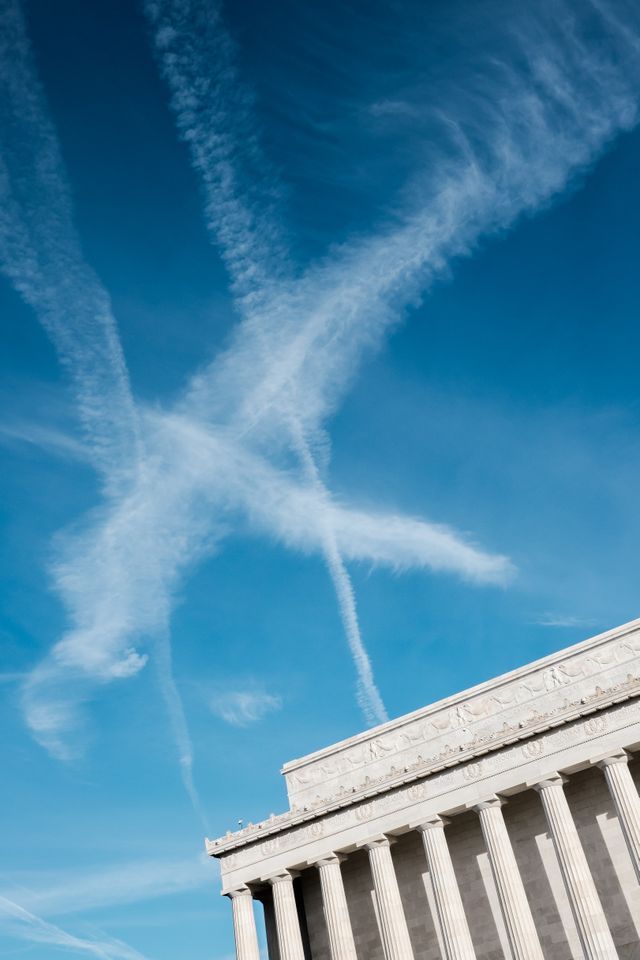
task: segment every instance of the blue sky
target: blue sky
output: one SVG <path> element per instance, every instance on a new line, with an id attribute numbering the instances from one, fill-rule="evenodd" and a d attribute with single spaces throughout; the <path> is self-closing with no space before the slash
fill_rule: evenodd
<path id="1" fill-rule="evenodd" d="M 285 808 L 281 763 L 635 617 L 640 415 L 637 397 L 638 313 L 637 224 L 640 215 L 637 10 L 626 4 L 542 2 L 530 13 L 501 2 L 229 3 L 220 7 L 209 0 L 0 1 L 0 305 L 3 333 L 0 433 L 2 716 L 0 952 L 5 956 L 226 960 L 233 952 L 229 905 L 218 896 L 216 867 L 203 858 L 203 838 Z"/>

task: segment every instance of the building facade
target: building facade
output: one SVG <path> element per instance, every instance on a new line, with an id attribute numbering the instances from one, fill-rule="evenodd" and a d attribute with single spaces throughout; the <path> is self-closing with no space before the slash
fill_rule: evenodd
<path id="1" fill-rule="evenodd" d="M 265 923 L 269 960 L 623 960 L 640 959 L 640 619 L 284 766 L 290 810 L 206 844 L 209 855 L 220 859 L 223 890 L 231 902 L 238 960 L 260 960 L 256 923 Z"/>

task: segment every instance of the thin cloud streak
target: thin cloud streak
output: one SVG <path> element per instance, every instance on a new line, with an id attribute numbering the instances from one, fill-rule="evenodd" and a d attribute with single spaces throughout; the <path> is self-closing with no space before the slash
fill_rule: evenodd
<path id="1" fill-rule="evenodd" d="M 62 365 L 71 379 L 77 402 L 77 409 L 95 465 L 110 490 L 119 491 L 135 471 L 139 450 L 137 420 L 126 367 L 108 295 L 92 269 L 85 263 L 73 221 L 70 195 L 57 139 L 37 76 L 21 8 L 17 0 L 2 0 L 0 7 L 0 120 L 4 133 L 0 155 L 0 265 L 24 300 L 32 307 L 54 345 Z"/>
<path id="2" fill-rule="evenodd" d="M 211 699 L 210 706 L 213 713 L 230 725 L 243 728 L 258 722 L 271 713 L 281 710 L 283 702 L 279 696 L 264 691 L 254 690 L 242 690 L 240 691 L 229 691 L 218 694 Z"/>
<path id="3" fill-rule="evenodd" d="M 137 480 L 144 484 L 145 459 L 140 436 L 138 415 L 131 392 L 127 368 L 108 294 L 91 268 L 85 262 L 73 222 L 71 197 L 58 142 L 37 76 L 22 12 L 18 0 L 2 0 L 0 7 L 0 123 L 5 131 L 0 157 L 0 264 L 26 303 L 30 305 L 52 341 L 73 386 L 79 416 L 86 437 L 86 455 L 102 479 L 107 501 L 126 495 Z M 163 676 L 161 686 L 180 754 L 179 761 L 184 784 L 198 814 L 202 813 L 193 782 L 193 756 L 184 711 L 172 674 Z M 65 653 L 77 640 L 77 630 L 58 644 L 53 656 L 38 667 L 26 685 L 25 698 L 29 702 L 29 691 L 44 678 L 50 690 L 69 683 Z M 146 661 L 127 646 L 122 657 L 109 636 L 96 653 L 102 677 L 124 677 L 136 672 Z M 32 724 L 42 729 L 73 725 L 77 714 L 72 706 L 58 695 L 53 701 L 39 704 Z M 170 665 L 168 614 L 156 633 L 159 663 Z M 83 664 L 72 663 L 74 685 L 81 685 Z M 94 624 L 84 636 L 88 644 L 98 639 Z"/>
<path id="4" fill-rule="evenodd" d="M 243 86 L 236 67 L 234 46 L 224 26 L 220 3 L 199 3 L 192 0 L 145 0 L 144 8 L 153 30 L 153 39 L 161 71 L 168 85 L 179 134 L 188 146 L 193 166 L 202 181 L 205 204 L 205 220 L 231 276 L 235 294 L 246 306 L 260 298 L 276 278 L 282 277 L 289 259 L 277 212 L 279 188 L 269 169 L 256 135 L 250 92 Z"/>
<path id="5" fill-rule="evenodd" d="M 91 457 L 85 445 L 67 433 L 62 430 L 36 423 L 24 421 L 9 422 L 0 423 L 0 442 L 6 445 L 21 444 L 36 447 L 45 452 L 50 453 L 62 458 L 82 462 L 91 463 Z"/>
<path id="6" fill-rule="evenodd" d="M 204 854 L 201 858 L 149 860 L 132 861 L 103 866 L 94 870 L 66 870 L 26 872 L 0 878 L 2 894 L 6 899 L 19 900 L 23 909 L 35 912 L 40 916 L 48 917 L 74 914 L 121 904 L 130 904 L 148 900 L 153 900 L 211 884 L 211 865 Z"/>
<path id="7" fill-rule="evenodd" d="M 581 617 L 554 613 L 549 613 L 543 615 L 534 621 L 536 625 L 553 628 L 559 628 L 592 627 L 598 622 L 595 620 Z"/>
<path id="8" fill-rule="evenodd" d="M 144 955 L 119 939 L 89 939 L 78 937 L 30 912 L 17 903 L 0 895 L 0 921 L 5 934 L 12 937 L 34 943 L 48 944 L 55 947 L 100 958 L 104 960 L 147 960 Z"/>

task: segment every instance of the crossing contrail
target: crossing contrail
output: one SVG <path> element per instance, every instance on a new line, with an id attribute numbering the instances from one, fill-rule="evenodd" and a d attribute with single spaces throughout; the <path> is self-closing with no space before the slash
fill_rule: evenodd
<path id="1" fill-rule="evenodd" d="M 185 0 L 148 0 L 146 10 L 155 28 L 155 42 L 163 72 L 171 92 L 171 101 L 180 133 L 188 143 L 193 165 L 202 180 L 205 194 L 205 219 L 213 240 L 225 260 L 244 315 L 253 317 L 256 304 L 269 303 L 275 280 L 291 274 L 290 257 L 277 225 L 272 194 L 251 197 L 252 182 L 247 183 L 245 167 L 259 168 L 261 184 L 265 182 L 265 162 L 254 132 L 247 94 L 241 90 L 229 38 L 225 32 L 219 6 L 211 7 Z M 357 675 L 358 699 L 367 724 L 383 723 L 388 716 L 374 678 L 371 663 L 362 638 L 353 585 L 326 512 L 323 512 L 322 552 L 335 592 L 345 633 Z M 292 408 L 284 419 L 285 430 L 289 424 L 290 442 L 321 505 L 329 496 L 306 438 L 296 427 L 297 415 Z M 272 346 L 264 336 L 261 347 L 268 353 Z"/>
<path id="2" fill-rule="evenodd" d="M 194 163 L 207 181 L 206 213 L 232 277 L 239 318 L 229 344 L 191 382 L 172 410 L 140 409 L 132 419 L 126 369 L 110 352 L 114 340 L 100 297 L 75 322 L 67 316 L 76 303 L 66 288 L 46 285 L 54 254 L 41 255 L 40 207 L 50 199 L 36 188 L 25 221 L 15 216 L 25 198 L 21 185 L 38 179 L 32 163 L 18 187 L 12 185 L 13 168 L 4 157 L 1 185 L 9 213 L 0 223 L 3 267 L 38 311 L 44 303 L 52 330 L 60 331 L 64 365 L 77 372 L 77 394 L 89 440 L 105 479 L 106 495 L 82 528 L 61 540 L 54 578 L 72 626 L 25 683 L 25 714 L 36 737 L 60 754 L 90 685 L 133 675 L 143 666 L 149 637 L 168 638 L 169 617 L 182 579 L 193 565 L 216 550 L 241 517 L 253 529 L 304 553 L 321 553 L 332 569 L 353 654 L 366 674 L 366 650 L 358 645 L 357 618 L 344 563 L 363 560 L 391 568 L 447 571 L 475 583 L 506 583 L 514 568 L 507 557 L 482 550 L 454 530 L 423 519 L 364 509 L 328 493 L 317 452 L 323 425 L 339 405 L 361 365 L 405 315 L 461 257 L 470 256 L 483 238 L 500 234 L 562 195 L 593 164 L 617 135 L 637 124 L 637 15 L 628 10 L 620 21 L 587 8 L 601 30 L 596 45 L 581 28 L 583 7 L 553 3 L 553 10 L 573 13 L 540 23 L 533 47 L 526 32 L 514 45 L 513 57 L 487 67 L 488 89 L 478 91 L 472 110 L 446 114 L 453 139 L 437 162 L 416 170 L 391 216 L 382 215 L 370 234 L 350 240 L 310 265 L 291 262 L 276 182 L 270 173 L 261 181 L 261 158 L 245 93 L 226 99 L 238 76 L 222 55 L 219 64 L 224 76 L 209 82 L 210 59 L 201 69 L 189 46 L 179 67 L 191 70 L 213 112 L 199 115 L 199 101 L 189 102 L 190 80 L 179 85 L 180 132 L 187 142 L 197 141 Z M 188 32 L 190 3 L 149 3 L 161 59 Z M 0 78 L 4 86 L 0 120 L 11 125 L 21 120 L 5 106 L 23 92 L 11 87 L 5 62 Z M 240 150 L 234 126 L 227 127 L 226 102 L 237 104 L 248 149 Z M 99 349 L 91 347 L 76 360 L 76 343 L 84 345 L 97 317 Z M 46 140 L 35 117 L 24 142 L 33 150 Z M 1 8 L 9 38 L 17 31 L 6 0 Z M 14 42 L 3 50 L 3 59 L 23 56 Z M 543 3 L 526 13 L 532 24 L 548 7 Z M 63 190 L 62 225 L 70 204 Z M 137 432 L 144 440 L 140 471 Z M 184 731 L 176 714 L 176 745 Z M 165 20 L 173 9 L 180 13 L 176 23 Z M 108 470 L 110 458 L 119 466 L 115 477 Z M 203 134 L 197 128 L 203 116 L 209 118 Z M 375 707 L 372 676 L 368 698 Z M 114 403 L 103 410 L 105 395 Z"/>

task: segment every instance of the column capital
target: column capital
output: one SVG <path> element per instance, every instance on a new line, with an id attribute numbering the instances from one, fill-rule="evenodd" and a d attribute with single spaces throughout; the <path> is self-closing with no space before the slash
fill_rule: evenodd
<path id="1" fill-rule="evenodd" d="M 272 886 L 274 886 L 279 883 L 290 883 L 299 876 L 299 872 L 287 869 L 283 869 L 274 874 L 260 878 L 264 881 L 268 883 Z"/>
<path id="2" fill-rule="evenodd" d="M 467 804 L 467 809 L 473 810 L 473 811 L 478 813 L 485 810 L 500 808 L 506 804 L 507 800 L 495 794 L 482 801 Z"/>
<path id="3" fill-rule="evenodd" d="M 307 864 L 310 867 L 320 868 L 327 865 L 333 864 L 337 864 L 339 865 L 347 859 L 347 854 L 332 852 L 326 854 L 308 861 Z"/>
<path id="4" fill-rule="evenodd" d="M 240 885 L 225 892 L 221 895 L 228 897 L 229 899 L 233 899 L 241 897 L 251 897 L 253 900 L 253 894 L 251 890 L 248 886 L 244 885 Z"/>
<path id="5" fill-rule="evenodd" d="M 628 764 L 630 758 L 628 753 L 623 749 L 617 749 L 606 755 L 590 760 L 590 764 L 603 769 L 608 766 L 615 764 Z"/>
<path id="6" fill-rule="evenodd" d="M 451 821 L 445 817 L 438 815 L 434 815 L 410 824 L 410 829 L 423 833 L 429 830 L 440 829 L 444 829 Z"/>
<path id="7" fill-rule="evenodd" d="M 553 772 L 542 777 L 537 780 L 528 782 L 527 786 L 539 792 L 549 788 L 561 788 L 568 782 L 568 778 L 561 773 L 557 772 Z"/>
<path id="8" fill-rule="evenodd" d="M 381 834 L 359 842 L 356 845 L 358 849 L 366 849 L 367 851 L 382 847 L 389 847 L 396 842 L 394 837 L 389 837 L 383 834 Z"/>

